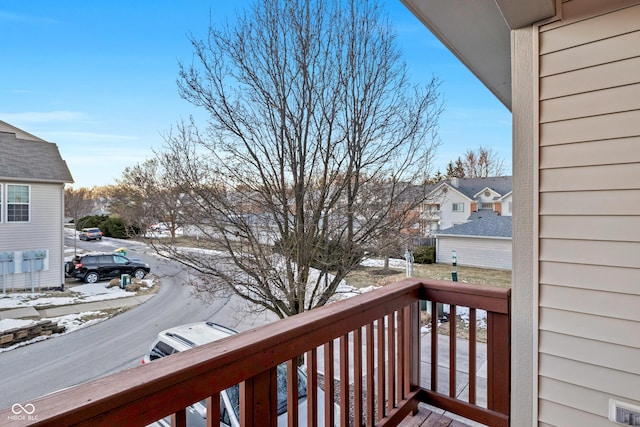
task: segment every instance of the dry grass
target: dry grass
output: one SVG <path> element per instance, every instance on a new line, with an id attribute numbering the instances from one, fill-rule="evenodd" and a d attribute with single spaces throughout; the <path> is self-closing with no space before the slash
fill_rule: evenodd
<path id="1" fill-rule="evenodd" d="M 386 271 L 376 267 L 360 267 L 351 272 L 346 278 L 347 284 L 359 288 L 375 285 L 376 286 L 383 286 L 404 279 L 406 274 L 404 269 L 391 269 Z M 458 266 L 457 269 L 459 282 L 469 283 L 506 288 L 511 288 L 511 271 Z M 451 274 L 453 267 L 447 264 L 414 264 L 414 277 L 421 277 L 440 280 L 451 280 Z"/>

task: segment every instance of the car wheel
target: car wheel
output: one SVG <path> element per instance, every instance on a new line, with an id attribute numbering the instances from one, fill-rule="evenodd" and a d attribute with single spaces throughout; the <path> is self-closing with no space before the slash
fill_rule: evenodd
<path id="1" fill-rule="evenodd" d="M 95 283 L 99 280 L 99 276 L 97 272 L 90 272 L 85 275 L 84 280 L 87 283 Z"/>
<path id="2" fill-rule="evenodd" d="M 146 273 L 144 270 L 140 269 L 136 269 L 133 274 L 134 277 L 141 280 L 142 279 L 145 277 Z"/>

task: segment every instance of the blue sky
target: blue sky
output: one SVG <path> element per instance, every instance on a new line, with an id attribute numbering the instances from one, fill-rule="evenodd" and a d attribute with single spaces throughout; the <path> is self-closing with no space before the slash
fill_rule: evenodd
<path id="1" fill-rule="evenodd" d="M 0 119 L 42 138 L 57 144 L 75 180 L 74 188 L 114 184 L 125 168 L 150 158 L 163 144 L 162 134 L 178 121 L 191 115 L 203 117 L 202 113 L 178 96 L 176 82 L 179 60 L 189 61 L 192 52 L 188 38 L 189 33 L 199 38 L 205 35 L 210 21 L 215 23 L 234 18 L 234 10 L 248 4 L 250 0 L 140 0 L 136 1 L 0 0 L 0 108 Z M 491 148 L 505 161 L 506 173 L 511 174 L 511 113 L 397 0 L 386 0 L 385 5 L 396 30 L 412 79 L 416 82 L 426 81 L 434 75 L 442 80 L 441 90 L 445 101 L 445 111 L 440 120 L 440 137 L 442 144 L 437 153 L 435 168 L 443 171 L 449 161 L 480 145 Z"/>

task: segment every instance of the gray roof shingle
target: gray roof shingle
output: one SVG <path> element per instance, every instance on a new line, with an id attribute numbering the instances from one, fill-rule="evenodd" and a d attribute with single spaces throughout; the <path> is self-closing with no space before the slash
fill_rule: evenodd
<path id="1" fill-rule="evenodd" d="M 451 236 L 473 236 L 511 238 L 512 236 L 512 216 L 485 216 L 466 223 L 461 224 L 439 231 L 436 236 L 444 235 Z"/>
<path id="2" fill-rule="evenodd" d="M 454 185 L 455 180 L 446 180 L 445 182 L 455 188 L 470 199 L 473 199 L 476 194 L 488 187 L 503 196 L 512 191 L 512 176 L 502 176 L 498 177 L 472 178 L 457 178 L 457 185 Z"/>
<path id="3" fill-rule="evenodd" d="M 62 158 L 56 144 L 45 141 L 0 121 L 0 170 L 0 180 L 8 180 L 46 182 L 73 183 L 73 179 L 66 163 Z"/>

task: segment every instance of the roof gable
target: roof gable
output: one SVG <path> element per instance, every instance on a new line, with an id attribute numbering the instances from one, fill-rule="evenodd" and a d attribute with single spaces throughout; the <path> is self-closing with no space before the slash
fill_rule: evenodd
<path id="1" fill-rule="evenodd" d="M 456 178 L 452 180 L 447 180 L 440 183 L 440 185 L 436 186 L 432 192 L 435 195 L 437 191 L 446 185 L 447 187 L 460 193 L 471 201 L 475 200 L 480 193 L 488 189 L 498 194 L 498 198 L 511 192 L 512 190 L 512 176 L 503 176 L 501 177 L 469 178 Z"/>
<path id="2" fill-rule="evenodd" d="M 27 133 L 4 122 L 0 122 L 0 150 L 3 154 L 0 158 L 0 179 L 5 180 L 45 182 L 72 183 L 73 179 L 65 161 L 61 157 L 57 145 L 46 141 Z"/>
<path id="3" fill-rule="evenodd" d="M 447 181 L 443 181 L 432 190 L 429 196 L 437 198 L 442 197 L 449 191 L 453 191 L 457 193 L 461 196 L 468 199 L 471 203 L 474 200 L 467 195 L 459 190 L 459 189 L 452 185 Z"/>

